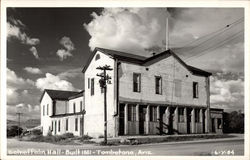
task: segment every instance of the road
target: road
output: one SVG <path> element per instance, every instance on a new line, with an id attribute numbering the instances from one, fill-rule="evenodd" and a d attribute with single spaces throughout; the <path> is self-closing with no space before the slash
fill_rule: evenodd
<path id="1" fill-rule="evenodd" d="M 18 141 L 14 139 L 8 139 L 7 143 L 8 153 L 12 154 L 39 155 L 66 155 L 70 156 L 81 155 L 98 155 L 102 156 L 111 155 L 117 155 L 156 156 L 189 156 L 202 155 L 206 156 L 211 155 L 244 155 L 244 139 L 240 139 L 222 140 L 224 139 L 216 140 L 217 139 L 209 140 L 188 142 L 168 143 L 147 144 L 139 145 L 131 145 L 109 146 L 101 146 L 93 144 L 79 145 L 58 145 L 47 143 L 43 143 Z"/>

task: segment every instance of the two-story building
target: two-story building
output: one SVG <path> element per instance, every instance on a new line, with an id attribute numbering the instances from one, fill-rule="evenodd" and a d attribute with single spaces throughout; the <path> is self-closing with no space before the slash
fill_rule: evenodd
<path id="1" fill-rule="evenodd" d="M 168 50 L 150 57 L 145 57 L 113 50 L 100 48 L 96 48 L 93 52 L 83 70 L 85 81 L 85 107 L 86 113 L 84 116 L 84 134 L 95 136 L 103 135 L 104 125 L 104 110 L 103 108 L 104 104 L 103 91 L 100 87 L 99 83 L 100 77 L 95 76 L 101 71 L 96 69 L 99 66 L 109 65 L 113 70 L 107 72 L 111 79 L 111 84 L 107 84 L 107 120 L 108 136 L 112 137 L 120 135 L 169 134 L 208 133 L 212 130 L 211 126 L 216 126 L 209 123 L 216 123 L 211 121 L 210 114 L 210 88 L 209 79 L 210 73 L 188 65 L 182 60 L 172 51 Z M 216 121 L 222 123 L 222 116 L 214 116 L 218 118 Z"/>
<path id="2" fill-rule="evenodd" d="M 57 90 L 51 90 L 45 89 L 42 95 L 40 100 L 41 114 L 41 124 L 44 136 L 49 134 L 50 133 L 53 135 L 60 135 L 66 133 L 72 133 L 76 136 L 80 136 L 83 135 L 83 129 L 84 99 L 84 95 L 83 97 L 84 92 L 77 92 Z"/>

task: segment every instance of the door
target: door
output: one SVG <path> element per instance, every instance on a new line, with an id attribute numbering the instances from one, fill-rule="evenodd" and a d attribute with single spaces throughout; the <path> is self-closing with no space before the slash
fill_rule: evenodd
<path id="1" fill-rule="evenodd" d="M 122 104 L 120 105 L 119 120 L 119 135 L 124 135 L 124 104 Z"/>
<path id="2" fill-rule="evenodd" d="M 212 131 L 214 134 L 215 130 L 215 120 L 216 119 L 212 118 Z"/>
<path id="3" fill-rule="evenodd" d="M 145 134 L 146 132 L 146 122 L 145 124 L 146 118 L 147 109 L 144 105 L 143 107 L 139 107 L 139 134 Z"/>

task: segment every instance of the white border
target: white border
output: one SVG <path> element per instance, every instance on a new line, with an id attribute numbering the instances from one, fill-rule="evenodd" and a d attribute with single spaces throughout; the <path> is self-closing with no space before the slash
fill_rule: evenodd
<path id="1" fill-rule="evenodd" d="M 6 107 L 6 53 L 6 8 L 9 7 L 81 7 L 147 7 L 212 7 L 216 7 L 221 8 L 230 7 L 234 8 L 237 7 L 241 7 L 245 8 L 245 54 L 244 58 L 245 64 L 244 78 L 245 76 L 244 97 L 245 129 L 245 135 L 244 156 L 224 156 L 223 159 L 227 160 L 231 159 L 236 160 L 249 160 L 249 91 L 250 87 L 249 82 L 249 55 L 250 51 L 249 46 L 250 28 L 249 19 L 250 21 L 249 15 L 250 11 L 249 9 L 250 5 L 250 1 L 213 1 L 209 2 L 196 0 L 190 1 L 165 1 L 161 0 L 151 1 L 126 0 L 122 1 L 112 0 L 101 1 L 91 0 L 87 0 L 83 1 L 77 0 L 71 1 L 67 0 L 56 0 L 52 1 L 46 0 L 38 0 L 34 1 L 30 0 L 2 0 L 1 3 L 1 113 L 1 130 L 0 134 L 1 146 L 0 150 L 1 154 L 1 159 L 32 159 L 30 160 L 39 159 L 82 159 L 119 159 L 137 159 L 141 160 L 150 159 L 178 159 L 182 160 L 187 158 L 194 159 L 204 160 L 211 159 L 221 159 L 222 157 L 210 156 L 139 156 L 135 157 L 127 156 L 119 156 L 121 157 L 113 156 L 85 156 L 87 157 L 79 156 L 71 156 L 73 157 L 65 156 L 58 156 L 54 157 L 44 156 L 7 156 L 6 153 L 7 148 L 6 133 L 6 114 L 7 116 Z"/>

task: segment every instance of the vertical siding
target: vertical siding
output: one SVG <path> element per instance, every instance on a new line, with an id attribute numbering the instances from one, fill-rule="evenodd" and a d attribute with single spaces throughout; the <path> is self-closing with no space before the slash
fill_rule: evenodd
<path id="1" fill-rule="evenodd" d="M 40 104 L 41 112 L 41 125 L 43 129 L 43 134 L 44 136 L 48 134 L 49 130 L 49 128 L 51 125 L 51 119 L 52 118 L 48 117 L 52 115 L 52 100 L 49 95 L 45 92 L 45 93 L 42 99 Z M 49 105 L 48 110 L 49 108 L 49 115 L 47 115 L 47 105 Z M 44 112 L 45 110 L 45 115 L 43 115 L 43 106 L 45 106 Z"/>

